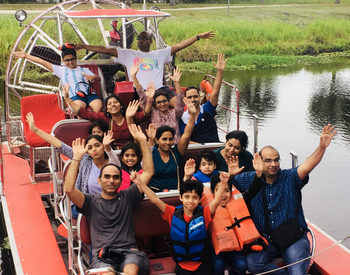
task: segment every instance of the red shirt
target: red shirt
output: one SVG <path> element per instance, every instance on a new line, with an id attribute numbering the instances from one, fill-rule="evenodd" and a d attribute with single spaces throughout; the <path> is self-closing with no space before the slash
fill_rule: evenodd
<path id="1" fill-rule="evenodd" d="M 190 271 L 194 271 L 198 269 L 198 268 L 202 262 L 188 261 L 183 261 L 179 262 L 179 264 L 182 268 Z M 162 213 L 162 216 L 164 220 L 166 220 L 169 224 L 171 226 L 172 219 L 176 208 L 173 206 L 166 204 L 166 209 L 164 213 Z M 210 211 L 209 206 L 203 208 L 203 213 L 206 229 L 207 231 L 209 225 L 212 220 L 211 214 Z M 184 220 L 188 223 L 189 223 L 192 217 L 186 216 L 188 215 L 184 214 Z"/>

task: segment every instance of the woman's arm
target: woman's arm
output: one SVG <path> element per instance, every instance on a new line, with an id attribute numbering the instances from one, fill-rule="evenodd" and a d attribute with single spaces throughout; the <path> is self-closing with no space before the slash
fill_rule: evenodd
<path id="1" fill-rule="evenodd" d="M 121 167 L 121 164 L 117 154 L 111 149 L 110 144 L 114 141 L 113 137 L 113 133 L 112 131 L 108 131 L 108 133 L 104 135 L 103 141 L 104 149 L 107 154 L 109 159 L 109 163 L 112 163 L 118 166 L 119 167 Z"/>
<path id="2" fill-rule="evenodd" d="M 128 126 L 132 126 L 130 125 L 134 124 L 134 120 L 133 118 L 137 112 L 138 109 L 140 105 L 140 102 L 137 100 L 133 100 L 131 103 L 130 101 L 126 111 L 125 116 Z"/>
<path id="3" fill-rule="evenodd" d="M 56 148 L 60 148 L 62 144 L 62 142 L 58 139 L 50 134 L 47 133 L 36 127 L 34 121 L 34 117 L 32 113 L 30 111 L 26 116 L 26 120 L 29 125 L 31 131 L 33 131 L 33 132 L 44 140 L 52 145 Z"/>
<path id="4" fill-rule="evenodd" d="M 35 63 L 42 65 L 50 71 L 53 72 L 53 67 L 51 63 L 42 59 L 38 57 L 33 56 L 28 54 L 21 48 L 21 51 L 17 51 L 13 52 L 13 57 L 20 58 L 24 58 L 29 60 Z"/>
<path id="5" fill-rule="evenodd" d="M 185 127 L 183 135 L 182 135 L 178 144 L 177 147 L 180 154 L 182 156 L 184 155 L 187 149 L 190 139 L 194 127 L 195 121 L 195 119 L 196 109 L 191 101 L 186 98 L 183 99 L 184 102 L 187 106 L 190 116 L 188 122 Z"/>

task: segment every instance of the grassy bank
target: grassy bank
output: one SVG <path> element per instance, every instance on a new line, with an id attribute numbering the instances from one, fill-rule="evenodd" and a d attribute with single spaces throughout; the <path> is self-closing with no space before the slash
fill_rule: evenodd
<path id="1" fill-rule="evenodd" d="M 217 53 L 223 52 L 230 58 L 227 67 L 232 70 L 239 69 L 249 69 L 261 67 L 289 66 L 301 63 L 320 63 L 329 62 L 336 58 L 347 62 L 350 50 L 350 0 L 342 1 L 340 5 L 319 0 L 320 4 L 288 5 L 281 6 L 263 5 L 245 5 L 241 6 L 231 5 L 228 17 L 226 9 L 181 10 L 185 5 L 175 6 L 170 12 L 172 16 L 160 23 L 160 30 L 168 45 L 172 45 L 182 40 L 208 30 L 215 30 L 217 35 L 213 41 L 202 40 L 177 54 L 177 59 L 183 69 L 204 71 L 212 67 L 210 60 L 215 60 Z M 3 74 L 12 45 L 21 29 L 13 15 L 1 15 L 0 20 L 0 64 L 1 76 Z M 163 9 L 170 5 L 158 5 Z M 265 1 L 275 5 L 276 1 Z M 27 21 L 35 15 L 29 14 Z M 100 40 L 96 37 L 96 44 L 100 44 Z M 315 2 L 316 0 L 303 1 L 306 2 Z M 141 8 L 135 4 L 133 8 Z"/>

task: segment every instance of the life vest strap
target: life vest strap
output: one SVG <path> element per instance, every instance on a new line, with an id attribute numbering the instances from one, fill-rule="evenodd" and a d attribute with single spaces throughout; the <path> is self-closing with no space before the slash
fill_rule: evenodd
<path id="1" fill-rule="evenodd" d="M 205 237 L 204 239 L 193 240 L 189 241 L 180 241 L 172 240 L 172 243 L 175 245 L 180 246 L 184 248 L 186 248 L 190 247 L 194 245 L 197 245 L 205 243 L 205 239 L 206 241 Z"/>
<path id="2" fill-rule="evenodd" d="M 236 225 L 239 229 L 241 227 L 240 223 L 245 220 L 250 219 L 251 219 L 251 216 L 247 216 L 240 219 L 235 218 L 237 217 L 234 218 L 235 222 L 230 226 L 226 227 L 226 231 L 227 230 L 233 229 Z"/>
<path id="3" fill-rule="evenodd" d="M 188 253 L 184 254 L 180 253 L 175 253 L 176 258 L 179 258 L 183 260 L 184 261 L 189 261 L 195 258 L 200 258 L 203 252 L 201 251 L 196 253 L 190 253 L 192 254 Z"/>

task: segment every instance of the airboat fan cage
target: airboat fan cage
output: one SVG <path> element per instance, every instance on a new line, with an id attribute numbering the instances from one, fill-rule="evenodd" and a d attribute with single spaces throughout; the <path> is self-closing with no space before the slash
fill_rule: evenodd
<path id="1" fill-rule="evenodd" d="M 152 10 L 137 11 L 132 9 L 123 3 L 115 1 L 99 0 L 94 1 L 74 0 L 57 4 L 38 15 L 28 24 L 24 28 L 15 42 L 12 51 L 18 51 L 22 48 L 28 53 L 41 58 L 56 65 L 61 65 L 61 53 L 59 46 L 65 43 L 74 43 L 104 46 L 116 46 L 127 48 L 137 49 L 136 36 L 143 31 L 150 32 L 154 40 L 151 49 L 161 49 L 167 47 L 159 32 L 158 26 L 160 21 L 170 16 L 170 14 Z M 19 153 L 18 149 L 25 144 L 23 137 L 19 131 L 21 111 L 20 98 L 30 95 L 60 93 L 61 87 L 59 78 L 55 76 L 43 66 L 24 59 L 13 58 L 11 54 L 8 64 L 5 79 L 5 94 L 7 133 L 10 148 L 12 153 Z M 116 65 L 109 55 L 100 55 L 82 50 L 77 51 L 78 65 L 93 64 L 100 66 L 105 77 L 109 77 L 115 81 L 118 77 L 117 72 L 123 68 Z M 66 106 L 61 102 L 62 110 Z"/>

